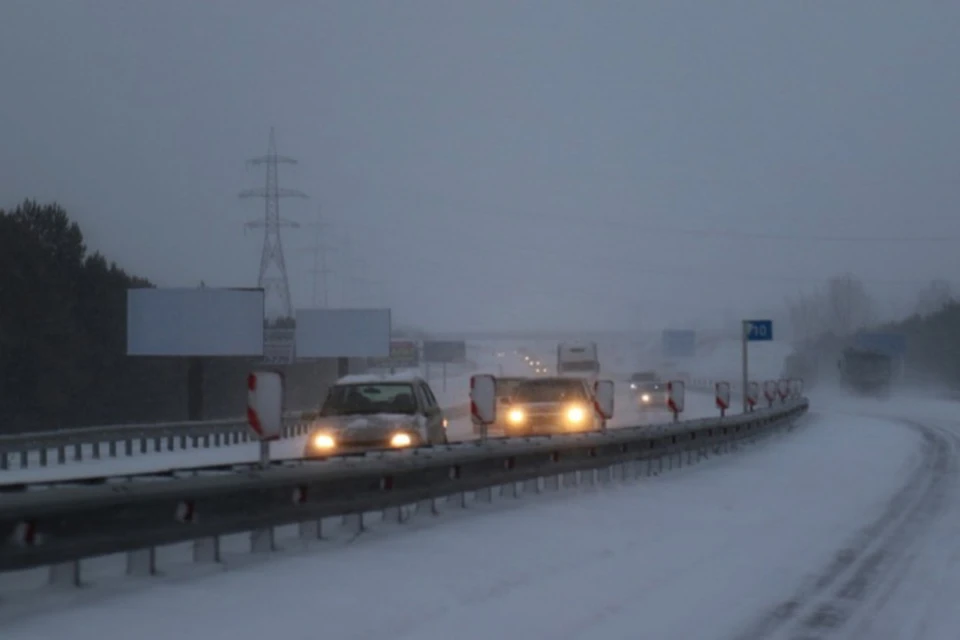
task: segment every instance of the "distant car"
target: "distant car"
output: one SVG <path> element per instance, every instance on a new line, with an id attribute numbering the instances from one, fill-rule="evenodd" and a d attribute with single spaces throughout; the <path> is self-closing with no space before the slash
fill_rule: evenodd
<path id="1" fill-rule="evenodd" d="M 631 387 L 634 391 L 638 407 L 642 410 L 666 410 L 668 407 L 668 396 L 667 383 L 658 381 L 643 382 L 631 383 Z"/>
<path id="2" fill-rule="evenodd" d="M 630 386 L 631 390 L 637 390 L 640 385 L 651 382 L 659 382 L 659 375 L 653 371 L 647 371 L 645 372 L 638 372 L 631 375 L 630 380 Z"/>
<path id="3" fill-rule="evenodd" d="M 542 377 L 522 381 L 514 389 L 507 404 L 503 424 L 506 436 L 516 436 L 589 431 L 600 430 L 606 426 L 606 421 L 597 410 L 592 389 L 586 379 L 563 377 Z"/>
<path id="4" fill-rule="evenodd" d="M 417 375 L 354 375 L 341 378 L 329 390 L 319 412 L 310 418 L 311 426 L 310 434 L 304 449 L 304 457 L 320 457 L 360 451 L 403 448 L 447 443 L 447 421 L 428 383 Z"/>

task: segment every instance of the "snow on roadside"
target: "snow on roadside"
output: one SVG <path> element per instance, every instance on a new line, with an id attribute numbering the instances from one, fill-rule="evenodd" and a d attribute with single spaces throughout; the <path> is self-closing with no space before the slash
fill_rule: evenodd
<path id="1" fill-rule="evenodd" d="M 533 639 L 719 637 L 790 593 L 803 578 L 819 569 L 867 517 L 877 512 L 919 459 L 915 434 L 882 420 L 852 417 L 821 419 L 753 450 L 709 461 L 696 467 L 620 487 L 566 492 L 470 509 L 370 533 L 351 544 L 323 552 L 324 542 L 261 562 L 165 587 L 163 578 L 122 595 L 4 625 L 4 640 L 35 640 L 66 636 L 76 640 L 122 640 L 135 628 L 138 640 L 165 640 L 171 637 L 298 640 L 320 636 L 336 638 L 488 639 L 496 636 Z"/>

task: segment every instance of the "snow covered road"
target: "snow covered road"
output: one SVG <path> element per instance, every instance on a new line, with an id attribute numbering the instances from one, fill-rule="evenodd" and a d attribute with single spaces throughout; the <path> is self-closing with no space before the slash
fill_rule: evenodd
<path id="1" fill-rule="evenodd" d="M 402 526 L 378 523 L 355 539 L 346 529 L 330 540 L 307 544 L 292 540 L 283 551 L 262 561 L 234 555 L 224 570 L 206 571 L 183 563 L 167 576 L 117 589 L 72 596 L 86 606 L 69 607 L 71 596 L 61 596 L 58 613 L 4 620 L 0 605 L 4 640 L 70 637 L 76 640 L 121 640 L 134 628 L 139 640 L 159 640 L 174 637 L 243 640 L 264 638 L 484 638 L 564 639 L 587 638 L 954 638 L 959 621 L 950 606 L 960 584 L 960 518 L 956 447 L 956 404 L 909 426 L 900 419 L 905 407 L 851 402 L 827 403 L 805 426 L 737 453 L 629 485 L 578 489 L 458 509 L 446 505 L 439 517 L 418 517 Z"/>

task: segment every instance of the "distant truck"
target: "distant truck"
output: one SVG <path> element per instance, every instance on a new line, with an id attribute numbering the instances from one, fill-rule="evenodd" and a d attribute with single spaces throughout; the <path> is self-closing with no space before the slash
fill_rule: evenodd
<path id="1" fill-rule="evenodd" d="M 849 347 L 843 350 L 839 364 L 841 384 L 847 389 L 860 395 L 879 397 L 885 397 L 889 395 L 894 372 L 893 359 L 888 355 L 874 351 Z"/>
<path id="2" fill-rule="evenodd" d="M 597 343 L 592 342 L 560 343 L 557 349 L 557 374 L 563 376 L 596 377 L 600 372 Z"/>

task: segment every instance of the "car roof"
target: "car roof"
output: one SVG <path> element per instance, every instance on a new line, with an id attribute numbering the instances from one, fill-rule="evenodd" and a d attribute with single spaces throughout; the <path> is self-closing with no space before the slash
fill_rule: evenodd
<path id="1" fill-rule="evenodd" d="M 423 378 L 418 374 L 405 372 L 400 372 L 392 374 L 387 373 L 365 374 L 353 374 L 342 377 L 336 381 L 335 385 L 366 384 L 389 383 L 416 383 L 425 382 Z"/>

